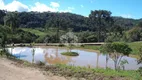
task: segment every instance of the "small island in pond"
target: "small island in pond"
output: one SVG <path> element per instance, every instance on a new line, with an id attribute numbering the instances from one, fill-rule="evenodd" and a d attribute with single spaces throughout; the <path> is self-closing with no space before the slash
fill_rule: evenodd
<path id="1" fill-rule="evenodd" d="M 80 55 L 76 52 L 64 52 L 60 54 L 63 54 L 61 55 L 72 56 L 78 56 Z"/>

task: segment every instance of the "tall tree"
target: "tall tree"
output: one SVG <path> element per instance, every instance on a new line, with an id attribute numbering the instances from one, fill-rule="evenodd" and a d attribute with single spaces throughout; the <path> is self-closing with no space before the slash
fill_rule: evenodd
<path id="1" fill-rule="evenodd" d="M 56 37 L 56 42 L 59 42 L 59 36 L 60 24 L 60 18 L 58 16 L 57 20 L 56 24 L 57 22 L 56 28 L 57 26 Z"/>
<path id="2" fill-rule="evenodd" d="M 94 26 L 98 27 L 97 28 L 98 34 L 98 42 L 100 42 L 100 38 L 101 32 L 106 30 L 107 25 L 111 23 L 112 22 L 111 13 L 110 11 L 102 10 L 94 10 L 96 11 L 91 11 L 91 15 L 90 13 L 89 18 L 91 22 L 93 21 L 94 22 Z"/>
<path id="3" fill-rule="evenodd" d="M 5 14 L 6 16 L 6 11 L 2 10 L 0 10 L 0 24 L 3 25 L 4 25 L 4 19 L 3 21 Z"/>
<path id="4" fill-rule="evenodd" d="M 13 33 L 14 31 L 18 26 L 19 28 L 19 25 L 18 20 L 19 22 L 18 17 L 18 12 L 8 12 L 4 18 L 4 24 L 10 27 Z"/>

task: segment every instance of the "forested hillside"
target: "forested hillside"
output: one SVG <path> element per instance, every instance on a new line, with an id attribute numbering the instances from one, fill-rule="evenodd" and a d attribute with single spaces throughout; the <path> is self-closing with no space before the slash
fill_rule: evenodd
<path id="1" fill-rule="evenodd" d="M 92 30 L 92 28 L 94 28 L 98 26 L 94 26 L 94 23 L 96 22 L 90 23 L 89 24 L 89 19 L 90 18 L 79 15 L 70 13 L 60 13 L 46 12 L 42 13 L 36 12 L 12 12 L 2 11 L 1 9 L 0 14 L 0 24 L 4 25 L 4 21 L 3 19 L 5 15 L 6 17 L 6 14 L 17 14 L 17 15 L 19 22 L 19 26 L 17 27 L 32 28 L 49 28 L 58 26 L 58 21 L 62 30 L 63 28 L 64 30 L 68 28 L 72 28 L 75 31 L 83 31 Z M 113 16 L 112 17 L 114 21 L 114 24 L 120 25 L 121 27 L 126 28 L 126 29 L 131 28 L 141 20 L 142 21 L 141 19 L 139 20 L 132 19 L 119 17 Z M 95 29 L 93 30 L 94 32 L 95 30 Z"/>
<path id="2" fill-rule="evenodd" d="M 59 37 L 63 34 L 70 31 L 74 32 L 78 37 L 79 35 L 80 42 L 94 42 L 113 41 L 126 40 L 133 41 L 137 41 L 141 40 L 142 35 L 139 35 L 138 38 L 140 39 L 129 39 L 129 36 L 131 35 L 127 36 L 126 34 L 130 34 L 129 32 L 132 32 L 131 29 L 134 29 L 135 26 L 137 26 L 137 24 L 141 23 L 142 19 L 137 20 L 135 19 L 124 18 L 115 16 L 111 16 L 111 12 L 109 11 L 103 10 L 99 10 L 91 11 L 91 14 L 90 12 L 89 17 L 85 17 L 80 15 L 70 13 L 46 12 L 41 13 L 37 12 L 9 12 L 2 10 L 0 10 L 0 23 L 1 27 L 0 28 L 7 28 L 11 31 L 7 31 L 7 33 L 15 36 L 9 36 L 8 39 L 9 37 L 11 41 L 16 43 L 23 42 L 44 42 L 45 38 L 47 38 L 48 37 L 50 41 L 48 42 L 59 42 Z M 44 34 L 42 35 L 37 35 L 37 34 L 32 32 L 32 29 L 37 30 L 36 32 L 40 32 Z M 25 29 L 31 28 L 33 28 L 29 31 Z M 133 35 L 135 34 L 134 32 Z M 55 39 L 57 40 L 52 40 Z M 18 36 L 17 34 L 18 32 Z"/>

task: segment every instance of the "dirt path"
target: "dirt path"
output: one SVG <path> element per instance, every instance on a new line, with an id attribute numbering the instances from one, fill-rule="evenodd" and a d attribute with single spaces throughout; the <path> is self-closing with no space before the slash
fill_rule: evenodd
<path id="1" fill-rule="evenodd" d="M 9 60 L 5 58 L 0 58 L 0 80 L 67 80 L 63 77 L 55 76 L 51 76 L 43 75 L 43 73 L 37 69 L 24 67 L 19 67 L 14 64 L 15 62 Z"/>

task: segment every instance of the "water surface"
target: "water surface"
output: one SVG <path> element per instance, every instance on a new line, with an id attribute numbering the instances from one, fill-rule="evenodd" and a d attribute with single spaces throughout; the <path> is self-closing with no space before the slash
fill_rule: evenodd
<path id="1" fill-rule="evenodd" d="M 99 53 L 93 52 L 95 51 L 90 51 L 79 49 L 74 49 L 70 51 L 77 52 L 79 53 L 79 56 L 73 57 L 65 56 L 60 54 L 61 52 L 65 52 L 69 50 L 64 48 L 50 47 L 38 47 L 32 48 L 28 47 L 16 47 L 14 48 L 8 48 L 9 51 L 14 55 L 19 58 L 23 60 L 26 60 L 30 62 L 35 61 L 33 62 L 41 61 L 45 62 L 47 64 L 66 64 L 70 65 L 79 66 L 91 67 L 95 68 L 93 67 L 105 68 L 106 64 L 106 55 L 104 55 Z M 124 56 L 122 59 L 122 60 L 125 59 L 127 60 L 129 64 L 125 64 L 125 69 L 128 70 L 135 70 L 139 68 L 142 64 L 138 65 L 137 64 L 137 59 L 135 58 Z M 108 63 L 108 67 L 114 69 L 114 61 L 110 58 L 109 57 Z M 34 48 L 35 52 L 34 57 L 33 56 L 33 50 Z"/>

